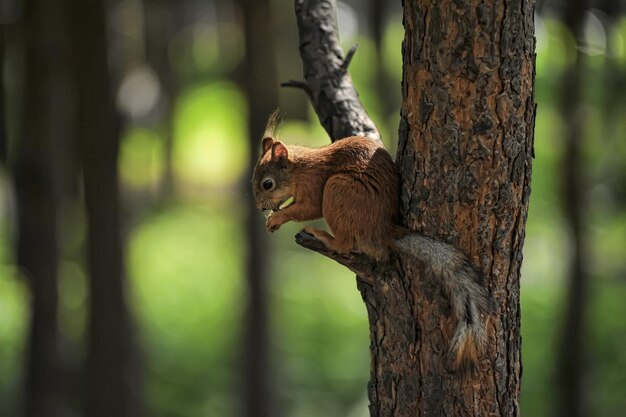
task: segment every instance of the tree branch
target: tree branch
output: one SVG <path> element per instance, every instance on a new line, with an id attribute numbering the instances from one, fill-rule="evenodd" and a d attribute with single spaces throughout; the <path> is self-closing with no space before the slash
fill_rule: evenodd
<path id="1" fill-rule="evenodd" d="M 374 269 L 373 265 L 368 257 L 362 254 L 352 253 L 348 255 L 340 254 L 329 249 L 324 243 L 313 236 L 301 230 L 295 237 L 296 243 L 303 247 L 317 252 L 329 258 L 334 260 L 357 274 L 360 279 L 367 283 L 372 284 L 374 281 Z"/>
<path id="2" fill-rule="evenodd" d="M 312 97 L 312 93 L 310 88 L 308 84 L 304 81 L 296 80 L 291 80 L 289 81 L 283 82 L 279 85 L 282 87 L 289 87 L 294 88 L 301 89 L 308 94 L 310 98 Z"/>
<path id="3" fill-rule="evenodd" d="M 342 71 L 347 72 L 347 70 L 357 49 L 358 45 L 353 45 L 350 49 L 347 54 L 342 63 L 341 68 Z"/>
<path id="4" fill-rule="evenodd" d="M 347 69 L 356 50 L 356 46 L 351 48 L 344 60 L 338 36 L 336 4 L 336 0 L 295 0 L 295 9 L 299 33 L 299 46 L 304 72 L 304 82 L 288 82 L 282 85 L 303 88 L 307 92 L 321 123 L 333 141 L 355 135 L 368 137 L 380 141 L 380 134 L 360 102 Z"/>

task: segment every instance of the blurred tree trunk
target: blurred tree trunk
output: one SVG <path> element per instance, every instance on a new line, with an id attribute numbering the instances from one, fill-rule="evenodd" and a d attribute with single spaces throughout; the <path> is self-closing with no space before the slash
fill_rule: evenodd
<path id="1" fill-rule="evenodd" d="M 246 224 L 248 238 L 246 274 L 248 296 L 246 309 L 243 359 L 244 367 L 242 378 L 243 390 L 244 416 L 253 417 L 276 417 L 277 413 L 275 409 L 269 337 L 268 287 L 268 275 L 266 233 L 257 211 L 246 180 L 247 207 Z M 262 0 L 250 1 L 244 0 L 240 2 L 244 12 L 245 60 L 245 67 L 247 71 L 243 80 L 248 101 L 249 115 L 248 129 L 250 142 L 249 170 L 246 178 L 252 178 L 253 170 L 259 155 L 258 153 L 267 118 L 275 107 L 278 99 L 277 88 L 277 78 L 274 54 L 273 27 L 270 0 Z"/>
<path id="2" fill-rule="evenodd" d="M 358 256 L 340 257 L 300 234 L 300 243 L 333 258 L 361 274 L 357 282 L 369 313 L 371 344 L 370 415 L 379 417 L 452 416 L 519 416 L 519 399 L 521 370 L 519 284 L 525 223 L 529 199 L 535 107 L 534 96 L 534 12 L 531 0 L 494 0 L 477 4 L 446 0 L 404 1 L 403 94 L 397 164 L 402 175 L 402 213 L 408 226 L 456 245 L 469 255 L 470 261 L 485 271 L 493 309 L 488 316 L 488 342 L 482 359 L 472 373 L 452 373 L 445 367 L 454 324 L 449 322 L 448 301 L 424 270 L 407 258 L 385 265 L 366 265 Z M 300 50 L 305 66 L 305 83 L 321 121 L 334 141 L 346 133 L 374 135 L 354 101 L 345 100 L 349 75 L 339 70 L 346 66 L 334 32 L 334 0 L 295 0 L 300 29 Z M 320 110 L 333 117 L 322 117 Z"/>
<path id="3" fill-rule="evenodd" d="M 605 145 L 604 149 L 605 155 L 600 172 L 597 177 L 596 181 L 608 184 L 613 193 L 613 197 L 621 207 L 626 207 L 626 166 L 626 162 L 618 149 L 624 135 L 621 122 L 626 110 L 626 105 L 624 101 L 624 91 L 626 91 L 626 74 L 619 63 L 619 38 L 615 36 L 606 36 L 606 56 L 604 62 L 603 82 L 602 86 L 604 98 L 601 110 L 603 117 L 601 137 Z M 601 3 L 592 6 L 599 6 L 600 10 L 606 13 L 605 20 L 607 34 L 613 33 L 618 30 L 626 5 L 624 1 L 605 0 Z"/>
<path id="4" fill-rule="evenodd" d="M 388 126 L 389 118 L 398 110 L 400 95 L 398 89 L 398 85 L 393 83 L 393 80 L 389 77 L 385 67 L 384 44 L 384 38 L 386 26 L 386 20 L 387 12 L 390 7 L 390 3 L 378 0 L 369 0 L 369 17 L 371 29 L 375 50 L 375 93 L 376 91 L 379 106 L 381 122 Z"/>
<path id="5" fill-rule="evenodd" d="M 180 10 L 184 4 L 180 2 L 174 2 L 162 0 L 144 0 L 146 21 L 146 39 L 147 61 L 155 69 L 160 81 L 163 99 L 162 130 L 164 137 L 164 172 L 159 191 L 159 201 L 164 202 L 170 199 L 174 193 L 174 178 L 172 161 L 174 140 L 173 122 L 175 101 L 179 91 L 178 81 L 174 72 L 171 67 L 169 49 L 170 42 L 177 30 L 177 24 L 181 19 L 176 17 L 182 14 Z"/>
<path id="6" fill-rule="evenodd" d="M 24 21 L 20 28 L 24 51 L 23 88 L 23 107 L 19 112 L 21 125 L 20 134 L 14 149 L 13 170 L 18 216 L 17 262 L 25 275 L 31 290 L 31 319 L 24 393 L 24 415 L 35 417 L 60 415 L 62 402 L 61 371 L 58 348 L 59 339 L 57 318 L 58 302 L 58 233 L 57 220 L 60 197 L 60 173 L 62 168 L 63 142 L 68 116 L 64 111 L 68 84 L 67 74 L 68 40 L 65 35 L 65 23 L 58 2 L 43 0 L 29 0 L 24 3 Z"/>
<path id="7" fill-rule="evenodd" d="M 585 61 L 585 56 L 577 47 L 575 63 L 567 67 L 562 79 L 560 107 L 564 122 L 564 141 L 565 147 L 562 161 L 563 177 L 563 205 L 567 224 L 570 232 L 571 254 L 569 261 L 569 287 L 567 293 L 565 314 L 558 364 L 558 390 L 557 415 L 565 417 L 583 417 L 589 415 L 589 403 L 588 390 L 585 383 L 587 371 L 587 327 L 589 276 L 587 263 L 588 253 L 585 243 L 583 227 L 583 206 L 585 186 L 583 181 L 582 146 L 585 118 L 583 106 L 583 85 Z M 564 22 L 577 40 L 582 39 L 583 20 L 587 5 L 585 0 L 573 0 L 564 7 Z"/>
<path id="8" fill-rule="evenodd" d="M 6 107 L 5 98 L 6 98 L 4 81 L 6 46 L 4 22 L 0 21 L 0 167 L 5 166 L 7 162 L 8 142 L 8 135 L 6 123 L 7 118 L 6 115 Z M 2 15 L 0 12 L 0 18 Z"/>
<path id="9" fill-rule="evenodd" d="M 297 37 L 297 28 L 293 19 L 293 11 L 288 7 L 284 7 L 289 2 L 283 1 L 279 3 L 282 7 L 274 7 L 272 11 L 273 25 L 272 31 L 275 44 L 275 62 L 279 63 L 276 68 L 278 80 L 281 81 L 297 77 L 301 71 L 300 67 L 301 63 L 298 56 L 292 52 L 293 46 L 293 42 Z M 280 102 L 280 107 L 285 117 L 291 121 L 296 121 L 309 122 L 310 116 L 310 110 L 307 96 L 295 93 L 288 93 L 278 94 L 278 98 Z"/>
<path id="10" fill-rule="evenodd" d="M 131 321 L 125 297 L 126 283 L 123 259 L 123 245 L 121 231 L 121 218 L 117 166 L 119 139 L 119 120 L 114 110 L 107 57 L 107 32 L 105 22 L 105 0 L 71 0 L 71 11 L 74 46 L 74 73 L 78 91 L 79 123 L 78 132 L 87 220 L 87 245 L 90 298 L 88 341 L 86 364 L 85 407 L 84 415 L 91 417 L 112 417 L 137 416 L 136 397 L 141 385 L 137 383 L 133 358 Z"/>

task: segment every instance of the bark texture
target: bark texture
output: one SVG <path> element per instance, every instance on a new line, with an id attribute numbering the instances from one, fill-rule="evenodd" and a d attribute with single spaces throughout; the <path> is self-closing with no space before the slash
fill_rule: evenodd
<path id="1" fill-rule="evenodd" d="M 331 252 L 316 240 L 302 233 L 297 236 L 298 243 L 332 258 L 359 274 L 358 285 L 368 310 L 371 340 L 371 379 L 368 387 L 371 416 L 519 416 L 520 344 L 519 274 L 530 185 L 535 106 L 533 91 L 534 81 L 534 39 L 533 2 L 526 0 L 503 0 L 461 2 L 452 0 L 421 0 L 404 3 L 405 39 L 403 45 L 403 98 L 397 162 L 403 181 L 401 199 L 403 216 L 408 226 L 461 248 L 473 264 L 484 271 L 491 300 L 491 311 L 487 318 L 489 342 L 480 362 L 471 373 L 453 373 L 446 367 L 454 323 L 450 322 L 450 306 L 439 285 L 409 259 L 398 258 L 387 265 L 371 265 L 360 255 L 340 256 Z M 304 12 L 302 2 L 296 1 L 306 79 L 308 64 L 324 67 L 325 63 L 306 63 L 311 57 L 305 49 L 320 51 L 320 44 L 328 44 L 327 33 L 334 24 L 309 10 L 328 7 L 333 2 L 307 1 Z M 353 121 L 352 113 L 361 107 L 355 105 L 344 112 L 341 107 L 346 102 L 339 100 L 334 111 Z M 324 126 L 334 140 L 333 132 L 361 133 L 346 122 L 342 128 Z M 307 79 L 307 85 L 333 85 L 325 73 L 314 75 L 325 79 L 315 81 Z M 314 58 L 332 62 L 338 58 L 334 51 Z M 301 15 L 314 17 L 318 21 L 305 24 Z M 316 110 L 329 113 L 313 99 Z M 335 117 L 334 123 L 343 123 L 341 117 Z"/>
<path id="2" fill-rule="evenodd" d="M 449 373 L 443 368 L 446 344 L 452 329 L 446 321 L 446 302 L 432 282 L 410 263 L 403 262 L 398 297 L 404 296 L 415 320 L 414 330 L 407 327 L 402 336 L 416 339 L 404 345 L 405 366 L 414 372 L 419 385 L 403 384 L 405 392 L 396 386 L 397 397 L 415 401 L 419 415 L 519 415 L 520 363 L 520 335 L 519 276 L 530 186 L 535 107 L 534 96 L 534 4 L 525 0 L 494 0 L 489 2 L 425 1 L 404 3 L 405 39 L 403 45 L 403 99 L 397 161 L 403 180 L 400 204 L 408 226 L 461 248 L 473 263 L 484 271 L 493 309 L 487 318 L 489 341 L 481 363 L 472 375 L 461 376 Z M 384 340 L 373 347 L 383 364 L 375 381 L 376 391 L 389 393 L 395 376 L 382 373 L 395 359 L 389 355 Z M 387 415 L 395 406 L 389 401 L 386 406 L 381 404 L 380 415 Z M 415 415 L 408 409 L 390 415 Z M 394 317 L 392 307 L 383 317 Z M 381 335 L 378 324 L 372 328 Z"/>

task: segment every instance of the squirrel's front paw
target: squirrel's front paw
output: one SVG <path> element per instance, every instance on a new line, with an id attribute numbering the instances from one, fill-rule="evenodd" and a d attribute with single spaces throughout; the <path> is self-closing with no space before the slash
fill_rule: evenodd
<path id="1" fill-rule="evenodd" d="M 279 229 L 280 227 L 284 222 L 283 220 L 282 222 L 281 216 L 274 213 L 267 218 L 266 223 L 266 228 L 268 232 L 272 233 Z"/>

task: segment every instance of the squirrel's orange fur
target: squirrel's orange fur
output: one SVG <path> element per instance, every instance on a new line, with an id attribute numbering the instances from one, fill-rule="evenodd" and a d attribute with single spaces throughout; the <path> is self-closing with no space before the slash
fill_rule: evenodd
<path id="1" fill-rule="evenodd" d="M 357 252 L 364 253 L 377 260 L 384 259 L 397 235 L 396 217 L 398 210 L 399 182 L 395 166 L 390 156 L 380 143 L 361 137 L 350 137 L 321 148 L 310 148 L 284 144 L 271 138 L 264 139 L 264 153 L 257 166 L 255 178 L 261 179 L 270 176 L 276 179 L 276 189 L 268 190 L 255 186 L 255 195 L 261 209 L 274 209 L 292 195 L 295 203 L 284 209 L 274 212 L 268 219 L 267 229 L 272 232 L 290 220 L 303 221 L 324 217 L 333 233 L 334 237 L 324 231 L 308 228 L 308 232 L 324 242 L 329 248 L 341 253 Z M 287 155 L 282 160 L 280 155 Z"/>

